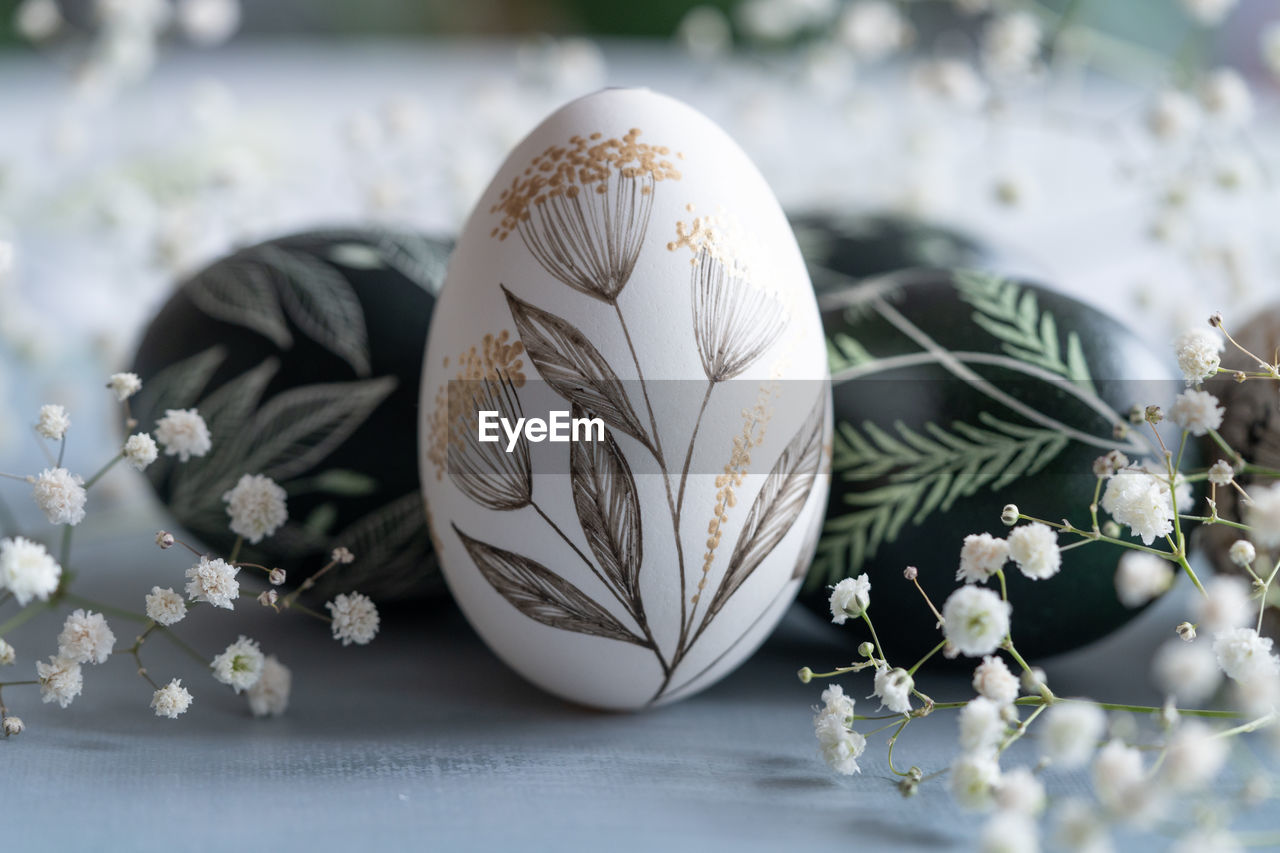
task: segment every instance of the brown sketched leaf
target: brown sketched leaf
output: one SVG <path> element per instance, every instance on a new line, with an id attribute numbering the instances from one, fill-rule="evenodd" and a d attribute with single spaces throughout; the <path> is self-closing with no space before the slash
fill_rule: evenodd
<path id="1" fill-rule="evenodd" d="M 555 628 L 645 646 L 645 641 L 628 630 L 610 613 L 573 585 L 531 559 L 473 539 L 452 525 L 480 572 L 493 588 L 518 610 L 539 623 Z"/>

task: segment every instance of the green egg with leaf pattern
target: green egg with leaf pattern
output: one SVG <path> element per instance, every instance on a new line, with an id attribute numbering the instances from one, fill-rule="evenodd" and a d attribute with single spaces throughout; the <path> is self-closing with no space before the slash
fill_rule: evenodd
<path id="1" fill-rule="evenodd" d="M 940 641 L 935 619 L 919 590 L 903 576 L 906 566 L 917 566 L 920 586 L 939 609 L 955 587 L 964 536 L 985 533 L 1004 538 L 1001 509 L 1011 502 L 1028 515 L 1058 522 L 1065 515 L 1087 530 L 1098 481 L 1092 463 L 1115 448 L 1134 461 L 1158 457 L 1150 429 L 1127 425 L 1133 405 L 1167 404 L 1182 387 L 1168 364 L 1121 323 L 1080 302 L 1040 285 L 978 270 L 914 270 L 891 274 L 819 295 L 832 373 L 835 418 L 831 496 L 822 538 L 801 599 L 816 612 L 830 618 L 828 588 L 844 578 L 867 572 L 872 584 L 872 615 L 886 653 L 895 661 L 914 661 Z M 1004 571 L 1013 608 L 1012 636 L 1022 654 L 1041 656 L 1070 650 L 1106 635 L 1136 614 L 1118 601 L 1113 575 L 1124 548 L 1104 542 L 1063 551 L 1061 572 L 1048 579 L 1032 580 L 1008 562 Z M 860 642 L 864 628 L 853 626 L 849 641 Z M 1063 533 L 1058 544 L 1065 546 L 1078 538 Z"/>
<path id="2" fill-rule="evenodd" d="M 212 433 L 209 453 L 183 462 L 164 455 L 146 471 L 151 484 L 177 524 L 194 538 L 196 547 L 211 547 L 225 556 L 235 545 L 223 496 L 245 474 L 264 474 L 286 491 L 289 520 L 266 539 L 242 545 L 241 559 L 309 574 L 323 565 L 333 547 L 345 546 L 355 554 L 355 562 L 330 576 L 335 586 L 387 600 L 442 592 L 426 526 L 416 464 L 417 392 L 428 325 L 452 243 L 385 228 L 343 228 L 296 234 L 251 246 L 215 262 L 180 285 L 144 333 L 131 369 L 143 379 L 143 389 L 131 402 L 139 430 L 151 430 L 167 410 L 197 409 Z M 322 580 L 319 593 L 332 591 Z"/>

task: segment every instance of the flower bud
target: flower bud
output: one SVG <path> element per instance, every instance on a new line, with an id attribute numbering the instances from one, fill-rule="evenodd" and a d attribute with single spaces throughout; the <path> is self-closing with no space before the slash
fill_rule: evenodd
<path id="1" fill-rule="evenodd" d="M 14 716 L 5 716 L 3 720 L 3 732 L 6 737 L 12 736 L 20 734 L 24 731 L 25 726 L 21 718 Z"/>
<path id="2" fill-rule="evenodd" d="M 278 592 L 274 589 L 263 590 L 258 597 L 258 601 L 262 606 L 275 608 L 278 600 Z"/>
<path id="3" fill-rule="evenodd" d="M 1221 312 L 1214 312 L 1209 318 L 1209 324 L 1211 327 L 1220 328 L 1223 322 L 1223 316 Z"/>
<path id="4" fill-rule="evenodd" d="M 156 544 L 163 550 L 171 547 L 176 543 L 173 535 L 165 531 L 159 531 L 156 536 Z"/>
<path id="5" fill-rule="evenodd" d="M 1187 642 L 1193 641 L 1197 635 L 1195 625 L 1184 621 L 1177 626 L 1175 630 L 1180 638 Z"/>
<path id="6" fill-rule="evenodd" d="M 1145 410 L 1144 418 L 1148 423 L 1157 424 L 1164 420 L 1164 413 L 1162 408 L 1157 405 L 1148 405 Z"/>
<path id="7" fill-rule="evenodd" d="M 1243 567 L 1248 567 L 1252 565 L 1257 556 L 1255 547 L 1249 540 L 1241 539 L 1233 543 L 1228 552 L 1230 560 L 1237 565 Z"/>
<path id="8" fill-rule="evenodd" d="M 860 656 L 868 659 L 872 657 L 874 653 L 874 644 L 868 641 L 865 641 L 859 645 L 858 652 Z"/>
<path id="9" fill-rule="evenodd" d="M 811 668 L 806 666 L 800 669 L 797 674 L 801 683 L 809 684 L 812 679 L 813 675 Z"/>
<path id="10" fill-rule="evenodd" d="M 918 568 L 914 566 L 907 566 L 903 574 L 905 579 L 909 581 L 913 581 L 917 579 L 918 575 Z"/>
<path id="11" fill-rule="evenodd" d="M 1010 527 L 1014 526 L 1017 522 L 1020 514 L 1017 506 L 1011 503 L 1006 505 L 1003 509 L 1001 516 L 1002 523 Z"/>
<path id="12" fill-rule="evenodd" d="M 1024 670 L 1021 676 L 1021 683 L 1024 690 L 1028 693 L 1042 693 L 1047 684 L 1047 680 L 1046 675 L 1043 669 L 1039 667 L 1033 667 L 1028 671 Z"/>
<path id="13" fill-rule="evenodd" d="M 918 792 L 919 782 L 911 777 L 904 777 L 898 784 L 899 791 L 905 799 L 915 796 Z"/>
<path id="14" fill-rule="evenodd" d="M 274 586 L 278 586 L 284 583 L 286 579 L 286 571 L 278 567 L 273 569 L 269 572 L 268 581 Z"/>
<path id="15" fill-rule="evenodd" d="M 331 559 L 336 563 L 345 565 L 353 562 L 355 558 L 352 552 L 345 547 L 339 547 L 334 549 L 331 555 Z"/>
<path id="16" fill-rule="evenodd" d="M 1113 520 L 1107 520 L 1102 526 L 1101 530 L 1104 536 L 1114 539 L 1119 538 L 1122 534 L 1121 526 Z"/>
<path id="17" fill-rule="evenodd" d="M 13 664 L 16 656 L 15 648 L 1 637 L 0 640 L 0 666 L 9 665 Z"/>

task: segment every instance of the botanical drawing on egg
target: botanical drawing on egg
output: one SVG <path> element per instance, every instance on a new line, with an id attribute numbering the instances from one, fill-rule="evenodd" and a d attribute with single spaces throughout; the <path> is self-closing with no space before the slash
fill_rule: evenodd
<path id="1" fill-rule="evenodd" d="M 520 615 L 549 628 L 637 648 L 652 656 L 654 680 L 642 701 L 583 698 L 561 684 L 552 690 L 594 704 L 630 708 L 678 698 L 712 683 L 704 678 L 751 635 L 756 643 L 766 615 L 776 619 L 803 577 L 814 543 L 808 534 L 783 584 L 726 635 L 718 635 L 714 651 L 689 658 L 725 608 L 795 526 L 812 535 L 822 510 L 829 445 L 828 387 L 811 382 L 803 420 L 772 458 L 752 465 L 751 452 L 762 444 L 784 372 L 776 366 L 757 388 L 753 405 L 742 407 L 740 432 L 732 437 L 722 471 L 700 485 L 715 484 L 714 514 L 706 523 L 703 554 L 693 553 L 682 533 L 694 457 L 719 453 L 698 438 L 718 386 L 771 359 L 787 363 L 783 339 L 791 314 L 785 294 L 754 278 L 734 216 L 725 210 L 666 225 L 664 282 L 680 277 L 687 288 L 679 333 L 696 354 L 705 380 L 695 420 L 677 441 L 655 409 L 656 390 L 644 342 L 628 326 L 645 307 L 645 294 L 622 300 L 647 240 L 659 240 L 654 197 L 679 191 L 682 177 L 667 147 L 641 141 L 642 131 L 633 127 L 619 137 L 600 131 L 574 135 L 534 156 L 489 209 L 488 240 L 500 244 L 517 234 L 528 258 L 566 290 L 540 292 L 515 280 L 497 282 L 514 327 L 485 333 L 434 388 L 434 404 L 424 415 L 424 479 L 447 480 L 478 507 L 505 514 L 530 508 L 569 562 L 586 569 L 599 592 L 593 595 L 553 563 L 493 543 L 479 516 L 463 512 L 434 534 L 457 538 L 478 575 Z M 537 479 L 527 435 L 513 435 L 510 444 L 482 440 L 478 413 L 495 412 L 503 423 L 516 423 L 527 414 L 530 378 L 537 378 L 572 411 L 574 426 L 598 422 L 599 439 L 571 442 L 566 471 L 553 486 Z M 593 342 L 612 335 L 603 326 L 583 327 L 562 315 L 574 300 L 601 302 L 623 346 L 615 363 Z M 661 498 L 645 502 L 641 481 L 651 471 Z M 659 534 L 670 541 L 672 560 L 645 545 Z M 576 530 L 553 512 L 566 497 L 576 519 Z M 740 494 L 751 501 L 746 514 L 728 523 Z M 673 618 L 653 620 L 653 597 Z M 720 547 L 724 533 L 734 536 L 731 550 Z"/>

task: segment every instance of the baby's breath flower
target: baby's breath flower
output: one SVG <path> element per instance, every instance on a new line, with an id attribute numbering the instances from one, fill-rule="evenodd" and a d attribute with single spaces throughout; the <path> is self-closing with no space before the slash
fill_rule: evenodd
<path id="1" fill-rule="evenodd" d="M 962 707 L 958 715 L 959 741 L 961 748 L 967 752 L 981 752 L 994 749 L 1004 735 L 1006 728 L 999 705 L 986 697 L 980 696 L 971 700 Z"/>
<path id="2" fill-rule="evenodd" d="M 106 661 L 113 650 L 116 639 L 102 614 L 77 609 L 67 616 L 62 630 L 58 637 L 58 656 L 81 664 L 100 664 Z"/>
<path id="3" fill-rule="evenodd" d="M 1280 659 L 1271 653 L 1273 642 L 1271 638 L 1260 636 L 1254 628 L 1239 627 L 1216 634 L 1212 648 L 1221 669 L 1232 679 L 1242 682 L 1275 673 L 1280 666 Z"/>
<path id="4" fill-rule="evenodd" d="M 64 406 L 53 404 L 45 404 L 40 410 L 36 430 L 39 435 L 49 440 L 59 440 L 63 439 L 70 425 L 70 418 Z"/>
<path id="5" fill-rule="evenodd" d="M 334 600 L 325 604 L 332 617 L 332 632 L 335 639 L 341 641 L 344 646 L 351 644 L 364 645 L 370 642 L 375 636 L 379 628 L 380 620 L 376 606 L 368 597 L 356 592 L 336 596 Z"/>
<path id="6" fill-rule="evenodd" d="M 992 18 L 982 33 L 982 60 L 988 71 L 998 76 L 1012 77 L 1026 74 L 1035 62 L 1040 50 L 1042 31 L 1034 15 L 1024 11 L 1014 11 Z"/>
<path id="7" fill-rule="evenodd" d="M 81 478 L 70 473 L 67 469 L 59 467 L 44 470 L 33 479 L 33 498 L 51 524 L 76 525 L 85 518 L 86 493 Z"/>
<path id="8" fill-rule="evenodd" d="M 1207 784 L 1220 772 L 1228 757 L 1230 744 L 1227 740 L 1215 736 L 1214 731 L 1204 724 L 1194 720 L 1189 720 L 1181 723 L 1169 741 L 1161 771 L 1161 777 L 1175 789 L 1184 791 L 1197 789 Z"/>
<path id="9" fill-rule="evenodd" d="M 1037 853 L 1040 849 L 1038 823 L 1030 816 L 1018 811 L 1000 810 L 987 820 L 981 831 L 979 838 L 979 853 Z"/>
<path id="10" fill-rule="evenodd" d="M 290 696 L 292 681 L 291 671 L 272 654 L 264 659 L 261 675 L 257 682 L 245 692 L 252 715 L 259 717 L 282 715 L 287 709 Z"/>
<path id="11" fill-rule="evenodd" d="M 966 752 L 957 757 L 951 766 L 950 773 L 950 789 L 953 799 L 963 808 L 975 811 L 984 811 L 990 809 L 994 802 L 994 792 L 1001 779 L 997 757 L 993 750 L 986 750 L 979 752 Z"/>
<path id="12" fill-rule="evenodd" d="M 1093 806 L 1081 798 L 1072 798 L 1064 801 L 1056 808 L 1053 817 L 1052 839 L 1058 848 L 1081 853 L 1106 853 L 1112 849 L 1107 833 L 1107 821 L 1097 814 Z"/>
<path id="13" fill-rule="evenodd" d="M 1228 553 L 1231 561 L 1242 568 L 1252 566 L 1257 556 L 1255 547 L 1249 540 L 1243 539 L 1239 539 L 1230 546 Z"/>
<path id="14" fill-rule="evenodd" d="M 60 657 L 51 656 L 48 662 L 37 662 L 36 671 L 43 703 L 57 702 L 64 709 L 82 692 L 83 681 L 80 664 Z"/>
<path id="15" fill-rule="evenodd" d="M 236 578 L 239 569 L 219 558 L 211 560 L 203 555 L 198 563 L 187 570 L 186 575 L 188 580 L 186 591 L 189 599 L 208 603 L 216 607 L 233 610 L 235 600 L 239 595 L 240 584 Z"/>
<path id="16" fill-rule="evenodd" d="M 1002 523 L 1011 527 L 1017 524 L 1020 514 L 1017 505 L 1011 503 L 1006 505 L 1002 510 L 1001 519 Z"/>
<path id="17" fill-rule="evenodd" d="M 1218 68 L 1209 73 L 1201 85 L 1199 92 L 1201 105 L 1206 115 L 1210 117 L 1227 129 L 1234 129 L 1248 124 L 1252 119 L 1254 111 L 1253 99 L 1247 84 L 1238 72 L 1230 68 Z"/>
<path id="18" fill-rule="evenodd" d="M 1146 126 L 1151 135 L 1161 142 L 1171 142 L 1185 138 L 1195 131 L 1199 124 L 1200 119 L 1199 110 L 1195 101 L 1185 93 L 1171 88 L 1159 94 L 1148 110 L 1146 117 Z"/>
<path id="19" fill-rule="evenodd" d="M 158 624 L 164 626 L 170 626 L 182 620 L 186 614 L 186 605 L 182 597 L 171 588 L 163 589 L 154 585 L 151 592 L 145 596 L 145 611 L 147 616 Z"/>
<path id="20" fill-rule="evenodd" d="M 996 538 L 987 533 L 969 535 L 965 537 L 961 552 L 959 568 L 955 579 L 969 583 L 980 583 L 984 582 L 1002 568 L 1009 556 L 1009 546 L 1005 540 Z"/>
<path id="21" fill-rule="evenodd" d="M 1190 643 L 1171 639 L 1162 645 L 1154 655 L 1152 666 L 1155 680 L 1162 691 L 1186 703 L 1197 703 L 1210 698 L 1221 682 L 1222 676 L 1214 653 L 1207 643 Z"/>
<path id="22" fill-rule="evenodd" d="M 1211 329 L 1197 328 L 1185 333 L 1175 341 L 1175 353 L 1179 367 L 1188 385 L 1196 385 L 1216 374 L 1221 364 L 1221 354 L 1225 348 L 1225 343 L 1221 335 Z"/>
<path id="23" fill-rule="evenodd" d="M 1177 634 L 1184 642 L 1191 642 L 1195 640 L 1197 635 L 1196 627 L 1192 623 L 1184 621 L 1174 628 Z"/>
<path id="24" fill-rule="evenodd" d="M 1116 472 L 1129 466 L 1129 461 L 1125 455 L 1116 450 L 1112 450 L 1106 454 L 1097 458 L 1093 464 L 1093 472 L 1097 477 L 1102 478 L 1113 476 Z"/>
<path id="25" fill-rule="evenodd" d="M 1009 557 L 1016 562 L 1021 572 L 1027 577 L 1033 580 L 1046 579 L 1058 573 L 1061 566 L 1061 554 L 1057 542 L 1058 536 L 1056 531 L 1039 521 L 1013 528 L 1008 537 L 1008 545 Z"/>
<path id="26" fill-rule="evenodd" d="M 277 590 L 273 589 L 266 589 L 259 593 L 257 600 L 259 604 L 265 607 L 270 607 L 275 608 L 279 598 L 279 594 Z"/>
<path id="27" fill-rule="evenodd" d="M 864 573 L 854 578 L 844 578 L 832 588 L 829 603 L 833 624 L 844 625 L 848 618 L 860 618 L 869 606 L 870 581 L 868 574 Z"/>
<path id="28" fill-rule="evenodd" d="M 1088 701 L 1064 701 L 1051 706 L 1045 714 L 1041 734 L 1043 752 L 1050 760 L 1064 768 L 1080 767 L 1087 763 L 1092 756 L 1106 727 L 1106 716 L 1100 708 Z"/>
<path id="29" fill-rule="evenodd" d="M 180 461 L 185 462 L 192 456 L 201 457 L 207 454 L 212 446 L 211 438 L 207 425 L 196 409 L 177 410 L 169 409 L 157 423 L 154 431 L 156 441 L 165 448 L 165 454 L 170 456 L 177 455 Z"/>
<path id="30" fill-rule="evenodd" d="M 912 38 L 911 27 L 894 5 L 884 0 L 863 0 L 847 5 L 836 24 L 835 36 L 859 60 L 866 63 L 875 63 L 903 48 Z"/>
<path id="31" fill-rule="evenodd" d="M 15 736 L 22 733 L 25 729 L 23 721 L 17 716 L 8 715 L 3 718 L 3 732 L 6 737 Z"/>
<path id="32" fill-rule="evenodd" d="M 157 716 L 175 719 L 188 710 L 193 701 L 193 697 L 186 688 L 182 687 L 181 679 L 172 679 L 167 685 L 154 691 L 151 706 Z"/>
<path id="33" fill-rule="evenodd" d="M 874 678 L 874 691 L 872 695 L 880 698 L 882 708 L 888 708 L 891 712 L 905 714 L 911 711 L 910 695 L 914 684 L 913 678 L 905 669 L 878 666 Z"/>
<path id="34" fill-rule="evenodd" d="M 1030 816 L 1038 815 L 1045 809 L 1046 797 L 1044 785 L 1028 767 L 1020 767 L 1003 773 L 1000 783 L 995 792 L 996 803 L 999 809 Z"/>
<path id="35" fill-rule="evenodd" d="M 1116 521 L 1129 527 L 1133 535 L 1140 538 L 1148 546 L 1156 539 L 1169 535 L 1173 530 L 1173 508 L 1167 485 L 1163 484 L 1153 475 L 1143 470 L 1128 468 L 1117 472 L 1108 482 L 1100 504 L 1103 510 L 1110 514 Z"/>
<path id="36" fill-rule="evenodd" d="M 230 530 L 254 544 L 271 535 L 287 521 L 286 492 L 270 478 L 260 475 L 243 474 L 234 488 L 225 493 L 221 498 L 228 504 L 227 512 L 231 519 Z"/>
<path id="37" fill-rule="evenodd" d="M 1251 623 L 1253 613 L 1249 585 L 1239 577 L 1218 576 L 1205 583 L 1205 595 L 1196 597 L 1193 607 L 1199 626 L 1212 633 L 1218 633 Z"/>
<path id="38" fill-rule="evenodd" d="M 1225 409 L 1219 405 L 1218 397 L 1201 390 L 1188 389 L 1178 396 L 1170 410 L 1170 417 L 1179 427 L 1198 437 L 1206 435 L 1209 430 L 1216 430 L 1221 427 Z"/>
<path id="39" fill-rule="evenodd" d="M 0 666 L 12 665 L 16 657 L 16 653 L 14 647 L 2 638 L 0 638 Z"/>
<path id="40" fill-rule="evenodd" d="M 137 374 L 129 372 L 111 374 L 106 387 L 115 395 L 118 402 L 123 402 L 139 392 L 143 385 Z"/>
<path id="41" fill-rule="evenodd" d="M 172 547 L 175 543 L 176 540 L 172 534 L 165 531 L 159 531 L 157 534 L 155 539 L 157 546 L 163 550 Z"/>
<path id="42" fill-rule="evenodd" d="M 1199 827 L 1193 829 L 1179 839 L 1170 849 L 1170 853 L 1226 853 L 1244 853 L 1245 849 L 1234 835 L 1226 829 L 1214 827 Z"/>
<path id="43" fill-rule="evenodd" d="M 1092 766 L 1094 789 L 1100 803 L 1113 815 L 1123 815 L 1135 806 L 1135 794 L 1146 784 L 1142 753 L 1118 740 L 1111 740 L 1098 751 Z"/>
<path id="44" fill-rule="evenodd" d="M 19 536 L 0 540 L 0 588 L 9 590 L 18 604 L 24 606 L 34 599 L 45 600 L 56 590 L 60 581 L 62 569 L 42 545 Z"/>
<path id="45" fill-rule="evenodd" d="M 944 623 L 943 630 L 947 641 L 961 653 L 973 657 L 988 655 L 995 651 L 1009 631 L 1011 605 L 989 589 L 966 585 L 954 591 L 945 602 L 943 610 Z"/>
<path id="46" fill-rule="evenodd" d="M 1166 560 L 1149 553 L 1129 550 L 1120 558 L 1114 580 L 1119 600 L 1125 607 L 1135 608 L 1143 605 L 1167 591 L 1173 582 L 1174 574 L 1170 563 Z"/>
<path id="47" fill-rule="evenodd" d="M 972 686 L 976 692 L 1001 706 L 1011 704 L 1018 697 L 1019 687 L 1019 680 L 1009 669 L 1004 660 L 996 656 L 986 656 L 974 672 Z"/>
<path id="48" fill-rule="evenodd" d="M 134 469 L 140 471 L 144 470 L 158 458 L 158 450 L 155 440 L 147 433 L 139 433 L 131 436 L 126 440 L 123 449 L 124 458 Z"/>
<path id="49" fill-rule="evenodd" d="M 1209 482 L 1217 486 L 1222 487 L 1228 486 L 1233 482 L 1235 474 L 1233 466 L 1225 460 L 1220 459 L 1213 464 L 1208 470 L 1207 477 Z"/>
<path id="50" fill-rule="evenodd" d="M 268 575 L 268 580 L 271 585 L 278 586 L 284 584 L 287 578 L 287 574 L 284 569 L 276 567 L 271 569 Z"/>
<path id="51" fill-rule="evenodd" d="M 224 43 L 235 33 L 239 26 L 241 17 L 240 0 L 179 0 L 176 6 L 177 23 L 184 35 L 194 43 L 203 46 L 212 46 Z"/>
<path id="52" fill-rule="evenodd" d="M 1246 505 L 1245 523 L 1252 528 L 1251 537 L 1258 545 L 1268 549 L 1280 548 L 1280 481 L 1266 488 L 1253 489 L 1250 493 L 1251 501 Z"/>
<path id="53" fill-rule="evenodd" d="M 1033 667 L 1028 670 L 1024 670 L 1020 676 L 1020 680 L 1023 690 L 1029 693 L 1040 693 L 1047 685 L 1047 676 L 1044 670 L 1040 667 Z"/>
<path id="54" fill-rule="evenodd" d="M 237 694 L 252 687 L 259 681 L 263 671 L 265 660 L 257 642 L 241 635 L 236 642 L 232 643 L 212 661 L 211 666 L 215 679 L 232 687 Z"/>
<path id="55" fill-rule="evenodd" d="M 850 697 L 846 696 L 839 685 L 831 685 L 822 692 L 824 706 L 814 718 L 815 734 L 819 742 L 824 759 L 838 774 L 851 775 L 861 772 L 856 760 L 865 751 L 866 743 L 865 737 L 849 728 L 849 722 L 854 713 L 855 701 Z"/>
<path id="56" fill-rule="evenodd" d="M 353 562 L 355 558 L 352 552 L 345 547 L 339 547 L 334 549 L 331 556 L 331 560 L 338 564 L 349 564 Z"/>

